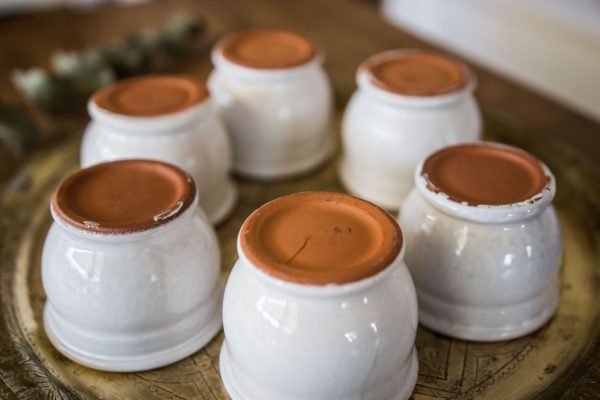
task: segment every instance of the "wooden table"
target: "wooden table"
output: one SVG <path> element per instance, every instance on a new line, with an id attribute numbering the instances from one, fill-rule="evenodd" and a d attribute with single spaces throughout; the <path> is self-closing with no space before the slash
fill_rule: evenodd
<path id="1" fill-rule="evenodd" d="M 37 66 L 48 67 L 52 53 L 57 50 L 79 50 L 112 42 L 143 27 L 162 25 L 173 12 L 182 11 L 205 17 L 208 22 L 208 32 L 203 46 L 176 66 L 176 70 L 205 78 L 210 70 L 208 55 L 213 42 L 226 32 L 252 27 L 278 27 L 293 30 L 312 38 L 326 50 L 327 58 L 325 65 L 332 79 L 340 111 L 355 88 L 354 75 L 358 64 L 369 55 L 386 49 L 404 47 L 432 48 L 433 46 L 386 23 L 381 17 L 373 2 L 356 0 L 298 1 L 255 0 L 251 2 L 228 0 L 177 1 L 160 1 L 128 7 L 111 7 L 85 11 L 60 10 L 13 18 L 0 21 L 0 102 L 21 104 L 22 100 L 8 80 L 13 69 Z M 492 137 L 527 148 L 546 161 L 557 172 L 560 204 L 568 204 L 570 192 L 561 188 L 577 187 L 580 209 L 571 211 L 582 221 L 580 227 L 594 248 L 598 249 L 600 226 L 597 207 L 600 203 L 600 125 L 536 93 L 471 63 L 478 77 L 477 97 L 483 109 L 486 120 L 486 129 L 493 131 Z M 585 354 L 574 367 L 555 379 L 555 383 L 543 391 L 544 398 L 597 398 L 600 391 L 600 341 L 594 340 L 585 350 Z M 86 116 L 53 117 L 37 110 L 33 111 L 44 132 L 39 148 L 19 161 L 22 165 L 36 155 L 80 133 L 87 120 Z M 14 365 L 4 365 L 0 347 L 0 397 L 11 397 L 11 393 L 22 389 L 19 382 L 5 380 Z M 17 169 L 19 164 L 2 156 L 0 151 L 0 167 Z M 600 275 L 595 274 L 591 279 L 597 289 L 600 285 Z"/>

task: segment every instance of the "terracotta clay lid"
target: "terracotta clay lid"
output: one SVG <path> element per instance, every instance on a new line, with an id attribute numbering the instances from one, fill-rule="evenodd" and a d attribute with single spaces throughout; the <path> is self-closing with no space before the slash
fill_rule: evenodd
<path id="1" fill-rule="evenodd" d="M 312 43 L 304 37 L 288 31 L 280 30 L 252 30 L 233 35 L 223 40 L 218 48 L 224 58 L 233 63 L 247 67 L 259 69 L 278 69 L 294 67 L 307 63 L 315 57 L 316 51 Z"/>
<path id="2" fill-rule="evenodd" d="M 427 188 L 432 191 L 445 193 L 454 201 L 471 205 L 507 205 L 525 201 L 542 192 L 549 182 L 549 178 L 546 174 L 540 161 L 523 151 L 512 147 L 481 143 L 470 143 L 445 148 L 434 153 L 425 160 L 421 173 L 427 181 Z"/>
<path id="3" fill-rule="evenodd" d="M 408 96 L 433 96 L 447 94 L 464 88 L 468 83 L 470 76 L 469 70 L 461 63 L 453 59 L 431 52 L 416 50 L 398 51 L 392 56 L 376 55 L 366 62 L 363 67 L 370 77 L 371 82 L 377 87 L 393 93 Z"/>
<path id="4" fill-rule="evenodd" d="M 69 225 L 78 229 L 92 232 L 110 234 L 125 234 L 147 230 L 169 222 L 184 212 L 192 203 L 197 192 L 193 180 L 182 170 L 170 164 L 148 160 L 120 160 L 96 165 L 76 172 L 67 177 L 57 189 L 52 200 L 52 206 L 56 216 Z"/>
<path id="5" fill-rule="evenodd" d="M 399 254 L 403 240 L 399 226 L 387 212 L 369 202 L 346 194 L 322 192 L 306 192 L 281 197 L 262 206 L 247 219 L 241 228 L 240 243 L 242 251 L 251 262 L 267 274 L 286 281 L 311 285 L 342 284 L 357 281 L 376 274 L 391 264 Z"/>
<path id="6" fill-rule="evenodd" d="M 175 113 L 191 107 L 205 100 L 209 95 L 205 85 L 192 79 L 180 76 L 160 75 L 152 75 L 122 80 L 101 89 L 93 95 L 92 100 L 98 108 L 117 114 L 136 117 L 151 117 Z"/>

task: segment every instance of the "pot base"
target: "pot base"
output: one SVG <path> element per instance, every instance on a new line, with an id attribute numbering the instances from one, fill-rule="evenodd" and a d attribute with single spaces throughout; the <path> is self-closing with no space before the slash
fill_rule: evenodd
<path id="1" fill-rule="evenodd" d="M 251 400 L 257 397 L 247 393 L 244 395 L 235 379 L 235 374 L 232 373 L 232 367 L 226 339 L 222 343 L 220 352 L 219 363 L 221 379 L 228 394 L 232 400 Z M 381 400 L 405 400 L 409 398 L 413 391 L 417 381 L 418 375 L 418 361 L 416 351 L 413 349 L 410 359 L 410 364 L 407 375 L 405 380 L 407 384 L 403 386 L 402 390 L 398 395 L 391 398 Z M 356 399 L 370 399 L 357 394 Z M 285 400 L 287 399 L 277 398 L 280 400 Z M 344 400 L 355 400 L 353 398 Z"/>
<path id="2" fill-rule="evenodd" d="M 403 185 L 401 181 L 397 181 L 392 185 L 383 185 L 383 182 L 370 174 L 361 173 L 357 174 L 355 170 L 348 165 L 348 161 L 344 158 L 341 162 L 338 173 L 340 180 L 343 185 L 351 194 L 369 201 L 389 211 L 398 211 L 405 197 L 413 187 L 412 179 L 412 175 L 407 179 L 408 185 Z"/>
<path id="3" fill-rule="evenodd" d="M 464 340 L 488 342 L 512 339 L 526 335 L 538 329 L 551 319 L 557 309 L 559 297 L 557 282 L 552 282 L 544 291 L 534 298 L 511 306 L 488 308 L 479 308 L 453 305 L 441 300 L 421 291 L 417 290 L 417 296 L 419 304 L 419 323 L 432 330 L 442 334 Z"/>
<path id="4" fill-rule="evenodd" d="M 113 372 L 135 372 L 148 370 L 165 366 L 180 360 L 198 351 L 214 338 L 222 328 L 222 314 L 219 307 L 222 302 L 223 285 L 221 281 L 218 287 L 219 295 L 218 305 L 211 320 L 207 323 L 201 323 L 184 329 L 188 331 L 197 332 L 190 337 L 161 350 L 122 356 L 105 355 L 89 351 L 69 343 L 67 337 L 71 334 L 82 336 L 80 332 L 73 332 L 73 326 L 69 324 L 47 303 L 44 308 L 44 327 L 47 336 L 56 349 L 68 358 L 77 363 L 94 369 Z M 107 341 L 102 347 L 108 349 L 114 349 L 113 343 L 123 344 L 127 339 L 120 338 L 111 343 Z M 182 332 L 174 329 L 164 336 L 174 337 Z M 148 339 L 142 338 L 137 344 L 142 343 Z"/>
<path id="5" fill-rule="evenodd" d="M 210 209 L 204 209 L 204 211 L 210 224 L 214 226 L 218 225 L 226 220 L 232 212 L 237 202 L 238 196 L 237 186 L 229 179 L 225 184 L 224 195 L 218 200 L 220 201 L 214 203 Z"/>
<path id="6" fill-rule="evenodd" d="M 289 162 L 285 164 L 261 166 L 255 165 L 240 165 L 240 163 L 234 161 L 233 169 L 234 173 L 242 177 L 260 181 L 278 181 L 303 175 L 318 168 L 326 162 L 332 155 L 335 147 L 333 138 L 328 137 L 327 143 L 320 147 L 320 151 L 308 154 L 306 157 L 293 162 Z"/>

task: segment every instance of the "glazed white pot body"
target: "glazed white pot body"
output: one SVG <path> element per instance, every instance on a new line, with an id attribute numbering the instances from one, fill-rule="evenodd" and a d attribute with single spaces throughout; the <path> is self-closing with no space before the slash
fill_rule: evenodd
<path id="1" fill-rule="evenodd" d="M 103 162 L 131 158 L 154 159 L 171 163 L 183 169 L 192 175 L 198 189 L 199 201 L 210 222 L 215 224 L 223 220 L 234 207 L 237 195 L 236 189 L 229 176 L 232 160 L 229 138 L 221 121 L 210 99 L 206 99 L 200 104 L 178 113 L 163 116 L 142 118 L 122 116 L 108 112 L 99 108 L 92 102 L 88 106 L 92 119 L 84 133 L 81 149 L 81 167 L 86 167 Z"/>
<path id="2" fill-rule="evenodd" d="M 406 239 L 406 261 L 416 286 L 419 302 L 419 322 L 433 330 L 461 339 L 481 341 L 505 340 L 521 336 L 536 330 L 551 318 L 558 304 L 558 283 L 557 276 L 561 258 L 562 241 L 559 223 L 553 207 L 549 204 L 555 188 L 548 188 L 543 199 L 531 205 L 524 203 L 515 207 L 479 208 L 451 202 L 442 194 L 430 193 L 421 180 L 407 197 L 398 218 Z"/>
<path id="3" fill-rule="evenodd" d="M 232 141 L 234 158 L 233 168 L 239 174 L 262 179 L 276 179 L 299 174 L 316 167 L 330 155 L 334 146 L 331 130 L 333 103 L 330 83 L 321 66 L 321 58 L 317 58 L 307 64 L 293 68 L 274 70 L 263 70 L 244 67 L 231 63 L 215 51 L 212 56 L 215 67 L 208 80 L 208 86 L 218 105 Z"/>
<path id="4" fill-rule="evenodd" d="M 360 69 L 357 77 L 358 89 L 351 98 L 346 108 L 342 123 L 342 135 L 343 157 L 340 169 L 340 178 L 350 192 L 391 210 L 397 210 L 405 197 L 414 185 L 414 171 L 420 161 L 437 149 L 456 143 L 477 140 L 481 135 L 481 118 L 478 106 L 472 94 L 474 83 L 472 82 L 462 91 L 446 95 L 422 98 L 396 95 L 374 86 Z"/>
<path id="5" fill-rule="evenodd" d="M 407 399 L 411 394 L 417 378 L 418 364 L 414 347 L 417 324 L 417 305 L 413 283 L 401 256 L 385 270 L 374 276 L 351 284 L 319 286 L 302 285 L 283 281 L 267 275 L 253 266 L 240 251 L 241 257 L 233 268 L 226 287 L 223 313 L 225 337 L 221 352 L 221 376 L 233 400 L 369 400 Z"/>
<path id="6" fill-rule="evenodd" d="M 44 314 L 45 327 L 50 340 L 63 354 L 77 362 L 97 369 L 115 371 L 139 371 L 163 366 L 185 357 L 201 348 L 220 330 L 222 289 L 220 278 L 220 256 L 216 235 L 195 203 L 185 213 L 164 225 L 144 232 L 121 235 L 92 234 L 78 231 L 55 219 L 46 238 L 42 256 L 42 279 L 47 298 Z"/>

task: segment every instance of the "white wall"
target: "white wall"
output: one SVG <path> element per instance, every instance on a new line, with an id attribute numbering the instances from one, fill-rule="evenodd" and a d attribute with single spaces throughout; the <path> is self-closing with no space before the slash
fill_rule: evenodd
<path id="1" fill-rule="evenodd" d="M 464 56 L 521 82 L 600 122 L 600 0 L 382 0 L 382 11 L 388 20 L 431 41 L 446 47 Z"/>

